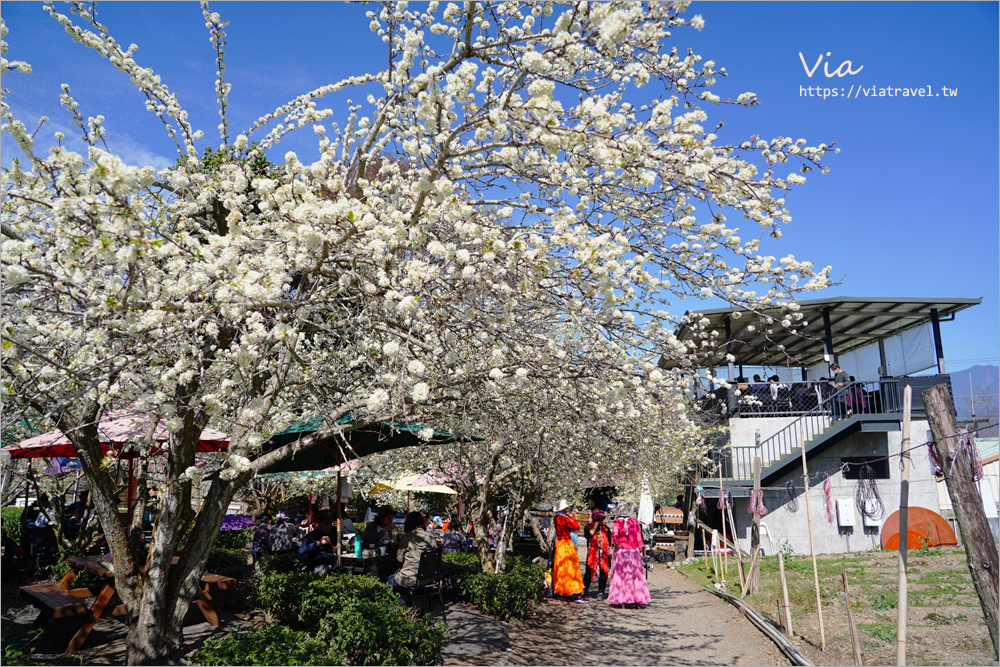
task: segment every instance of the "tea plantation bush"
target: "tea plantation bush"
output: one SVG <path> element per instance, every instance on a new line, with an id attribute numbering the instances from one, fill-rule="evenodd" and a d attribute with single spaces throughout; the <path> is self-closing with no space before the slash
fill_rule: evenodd
<path id="1" fill-rule="evenodd" d="M 262 575 L 256 584 L 256 595 L 261 608 L 269 612 L 291 630 L 307 632 L 315 640 L 326 646 L 332 660 L 361 665 L 406 664 L 435 664 L 438 660 L 446 629 L 442 623 L 419 617 L 402 605 L 390 587 L 369 576 L 339 575 L 318 576 L 308 572 L 269 572 Z"/>
<path id="2" fill-rule="evenodd" d="M 226 635 L 210 638 L 192 657 L 192 664 L 209 665 L 320 665 L 337 664 L 337 659 L 330 655 L 328 648 L 324 643 L 316 640 L 309 633 L 296 631 L 280 625 L 266 625 L 259 628 L 231 633 Z"/>
<path id="3" fill-rule="evenodd" d="M 544 584 L 544 573 L 542 568 L 521 557 L 513 557 L 509 560 L 507 572 L 501 573 L 484 573 L 479 566 L 478 559 L 473 555 L 475 568 L 464 558 L 451 558 L 460 554 L 449 554 L 447 569 L 452 572 L 452 584 L 458 591 L 461 598 L 477 606 L 483 613 L 505 620 L 512 617 L 522 619 L 531 615 L 541 596 Z"/>

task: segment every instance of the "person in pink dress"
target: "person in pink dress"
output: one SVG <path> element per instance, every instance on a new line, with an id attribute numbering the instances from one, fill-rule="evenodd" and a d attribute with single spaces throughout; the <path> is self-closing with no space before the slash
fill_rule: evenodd
<path id="1" fill-rule="evenodd" d="M 641 605 L 649 602 L 651 598 L 645 576 L 645 565 L 642 559 L 644 546 L 641 527 L 636 519 L 631 516 L 631 508 L 623 502 L 616 507 L 616 518 L 612 527 L 612 540 L 613 554 L 611 567 L 608 603 L 612 605 Z"/>

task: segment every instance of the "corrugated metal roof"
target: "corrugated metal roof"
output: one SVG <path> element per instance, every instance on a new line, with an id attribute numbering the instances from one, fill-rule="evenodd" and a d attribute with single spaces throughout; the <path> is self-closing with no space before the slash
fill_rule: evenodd
<path id="1" fill-rule="evenodd" d="M 1000 437 L 976 437 L 975 441 L 981 457 L 984 461 L 990 457 L 994 457 L 1000 454 Z"/>
<path id="2" fill-rule="evenodd" d="M 931 310 L 937 310 L 940 319 L 947 319 L 960 311 L 981 303 L 982 298 L 916 298 L 838 297 L 830 299 L 805 300 L 797 302 L 805 324 L 786 329 L 780 322 L 789 312 L 776 309 L 767 309 L 757 312 L 736 309 L 731 307 L 687 312 L 684 317 L 691 320 L 704 318 L 708 320 L 706 331 L 717 333 L 695 360 L 695 368 L 726 366 L 726 323 L 728 319 L 735 365 L 760 366 L 810 366 L 824 361 L 824 313 L 829 317 L 834 353 L 840 355 L 868 344 L 931 321 Z M 681 341 L 702 341 L 701 333 L 687 325 L 681 325 L 675 333 Z M 664 357 L 659 366 L 670 369 L 678 365 L 675 361 Z"/>

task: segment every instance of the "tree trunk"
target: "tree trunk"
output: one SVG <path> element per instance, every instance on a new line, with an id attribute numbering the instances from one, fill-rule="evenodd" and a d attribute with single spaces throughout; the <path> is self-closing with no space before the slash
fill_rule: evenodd
<path id="1" fill-rule="evenodd" d="M 971 463 L 958 438 L 958 427 L 953 404 L 946 385 L 938 385 L 922 392 L 922 397 L 940 458 L 949 494 L 967 553 L 967 561 L 993 645 L 995 658 L 998 654 L 998 609 L 1000 605 L 998 556 L 979 493 L 971 474 Z"/>

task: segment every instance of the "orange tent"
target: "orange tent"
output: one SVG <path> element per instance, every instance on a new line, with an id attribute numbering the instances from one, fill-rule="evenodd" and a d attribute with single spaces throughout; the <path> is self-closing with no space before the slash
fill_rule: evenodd
<path id="1" fill-rule="evenodd" d="M 946 520 L 934 511 L 920 507 L 909 507 L 908 512 L 907 541 L 907 549 L 914 549 L 926 546 L 957 546 L 957 540 L 954 532 Z M 899 510 L 890 515 L 883 524 L 881 531 L 881 547 L 886 550 L 899 550 Z"/>

